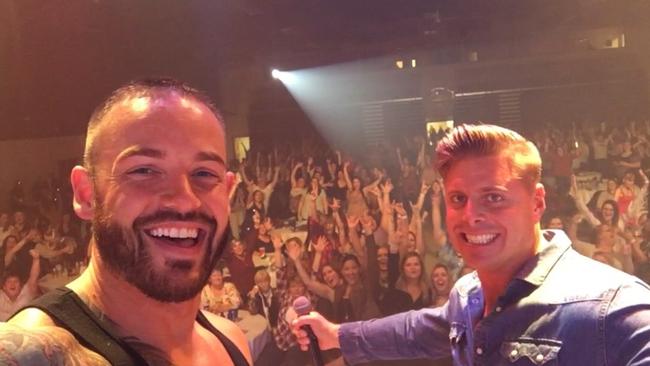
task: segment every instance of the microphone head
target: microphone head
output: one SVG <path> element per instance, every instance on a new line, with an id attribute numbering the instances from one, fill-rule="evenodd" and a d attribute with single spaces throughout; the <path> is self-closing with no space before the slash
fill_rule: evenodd
<path id="1" fill-rule="evenodd" d="M 309 299 L 308 298 L 304 296 L 300 296 L 294 300 L 292 305 L 297 315 L 300 316 L 309 314 L 310 311 L 312 311 L 312 305 Z"/>

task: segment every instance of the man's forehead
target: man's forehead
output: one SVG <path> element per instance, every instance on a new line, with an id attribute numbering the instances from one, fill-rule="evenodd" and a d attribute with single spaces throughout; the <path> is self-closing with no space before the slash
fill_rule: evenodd
<path id="1" fill-rule="evenodd" d="M 186 96 L 171 90 L 164 90 L 160 91 L 154 91 L 144 95 L 136 95 L 124 98 L 119 102 L 115 104 L 107 114 L 109 123 L 126 119 L 138 120 L 146 118 L 146 116 L 157 111 L 174 109 L 185 112 L 190 116 L 195 115 L 199 116 L 206 115 L 210 115 L 216 117 L 209 107 L 202 102 L 191 96 Z"/>
<path id="2" fill-rule="evenodd" d="M 168 92 L 161 95 L 135 97 L 126 99 L 115 106 L 105 117 L 105 121 L 96 132 L 96 142 L 101 147 L 97 151 L 104 152 L 112 151 L 114 156 L 134 153 L 130 150 L 149 152 L 157 150 L 165 152 L 163 147 L 167 141 L 189 148 L 195 147 L 206 155 L 217 155 L 221 160 L 225 160 L 225 132 L 221 123 L 208 107 L 191 97 L 184 97 L 176 93 Z"/>

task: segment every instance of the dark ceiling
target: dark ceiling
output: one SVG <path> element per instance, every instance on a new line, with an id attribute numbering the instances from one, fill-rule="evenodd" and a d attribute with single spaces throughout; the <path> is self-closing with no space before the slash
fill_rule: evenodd
<path id="1" fill-rule="evenodd" d="M 547 30 L 565 30 L 640 22 L 648 19 L 648 2 L 643 0 L 451 0 L 447 1 L 417 0 L 166 0 L 0 0 L 0 140 L 81 134 L 93 107 L 110 91 L 127 80 L 150 75 L 167 75 L 182 79 L 205 90 L 218 100 L 219 71 L 245 62 L 259 66 L 281 65 L 288 68 L 305 67 L 413 50 L 487 42 L 507 42 L 515 38 L 525 38 Z"/>

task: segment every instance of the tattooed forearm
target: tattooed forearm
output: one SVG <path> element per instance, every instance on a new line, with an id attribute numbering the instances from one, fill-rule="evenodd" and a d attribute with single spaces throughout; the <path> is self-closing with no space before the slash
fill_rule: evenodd
<path id="1" fill-rule="evenodd" d="M 98 366 L 109 366 L 108 361 L 101 356 L 81 346 L 72 334 L 61 328 L 52 326 L 31 327 L 27 329 L 3 322 L 0 326 L 0 365 L 22 366 L 26 365 L 75 366 L 79 365 Z"/>

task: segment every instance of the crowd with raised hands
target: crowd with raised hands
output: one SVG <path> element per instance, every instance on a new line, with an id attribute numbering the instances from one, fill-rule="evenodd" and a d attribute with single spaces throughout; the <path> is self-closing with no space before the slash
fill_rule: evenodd
<path id="1" fill-rule="evenodd" d="M 449 244 L 445 227 L 445 193 L 439 176 L 433 168 L 435 137 L 415 136 L 396 143 L 367 150 L 364 156 L 354 157 L 317 141 L 305 140 L 301 143 L 254 147 L 242 161 L 233 161 L 229 169 L 236 173 L 236 181 L 230 193 L 230 239 L 201 296 L 202 309 L 225 316 L 232 310 L 242 308 L 266 318 L 273 338 L 257 363 L 303 365 L 308 358 L 297 346 L 290 324 L 295 315 L 290 305 L 299 296 L 309 296 L 317 311 L 336 323 L 365 320 L 420 308 L 441 306 L 447 301 L 450 289 L 460 276 L 473 274 Z M 542 228 L 566 230 L 578 252 L 649 281 L 650 277 L 650 223 L 647 219 L 648 171 L 650 167 L 650 122 L 632 122 L 620 124 L 594 123 L 534 126 L 524 133 L 538 146 L 543 158 L 543 180 L 547 193 L 547 209 Z M 38 295 L 37 279 L 61 267 L 74 272 L 85 259 L 89 233 L 76 218 L 65 210 L 43 210 L 24 204 L 25 196 L 14 193 L 11 199 L 12 209 L 0 214 L 0 267 L 4 276 L 0 308 L 16 306 Z"/>
<path id="2" fill-rule="evenodd" d="M 2 278 L 2 291 L 0 291 L 0 321 L 5 321 L 16 311 L 47 290 L 38 285 L 44 276 L 72 277 L 79 273 L 87 262 L 87 246 L 89 232 L 69 209 L 65 209 L 61 204 L 63 193 L 61 189 L 47 184 L 43 181 L 36 181 L 30 195 L 26 193 L 22 182 L 17 182 L 11 191 L 7 201 L 8 210 L 0 211 L 0 274 Z"/>
<path id="3" fill-rule="evenodd" d="M 650 281 L 650 223 L 647 219 L 648 186 L 649 182 L 647 175 L 650 168 L 650 121 L 642 122 L 631 121 L 620 124 L 575 124 L 565 129 L 547 128 L 533 133 L 540 148 L 545 169 L 543 179 L 549 195 L 547 215 L 544 223 L 546 228 L 565 230 L 579 252 L 628 273 L 637 275 L 646 282 Z"/>
<path id="4" fill-rule="evenodd" d="M 324 144 L 308 143 L 297 149 L 291 146 L 269 148 L 265 152 L 249 152 L 247 160 L 233 163 L 232 170 L 237 172 L 237 183 L 231 193 L 231 223 L 232 239 L 222 264 L 244 300 L 241 305 L 267 317 L 274 335 L 275 351 L 285 355 L 286 364 L 301 359 L 288 326 L 291 301 L 301 295 L 311 296 L 317 310 L 336 323 L 363 320 L 409 310 L 444 305 L 455 279 L 472 272 L 449 244 L 445 229 L 445 194 L 432 160 L 435 142 L 418 135 L 390 147 L 377 147 L 361 158 L 354 158 Z M 574 124 L 562 126 L 538 126 L 524 132 L 536 143 L 543 156 L 543 181 L 547 189 L 548 205 L 542 228 L 566 230 L 580 253 L 647 280 L 650 273 L 650 225 L 647 221 L 647 179 L 645 171 L 650 167 L 650 123 L 629 122 L 625 124 Z"/>

